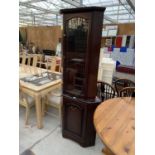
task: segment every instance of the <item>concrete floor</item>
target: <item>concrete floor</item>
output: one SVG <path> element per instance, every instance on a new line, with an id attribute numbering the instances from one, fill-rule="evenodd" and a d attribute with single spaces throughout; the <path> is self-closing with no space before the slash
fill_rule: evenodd
<path id="1" fill-rule="evenodd" d="M 24 123 L 24 119 L 25 109 L 22 107 L 20 107 L 19 132 L 20 142 L 19 147 L 19 151 L 20 155 L 34 155 L 32 154 L 39 155 L 80 155 L 104 155 L 101 151 L 104 146 L 98 136 L 96 138 L 96 142 L 95 146 L 91 147 L 84 148 L 82 147 L 78 144 L 71 140 L 63 138 L 62 135 L 60 122 L 58 118 L 54 116 L 47 114 L 44 118 L 44 128 L 40 130 L 41 129 L 37 129 L 35 122 L 36 122 L 35 117 L 35 110 L 33 107 L 31 110 L 30 120 L 30 124 L 31 126 L 27 128 L 25 128 Z M 58 111 L 51 108 L 50 113 L 55 113 L 55 115 L 58 115 Z"/>
<path id="2" fill-rule="evenodd" d="M 60 121 L 58 118 L 54 116 L 55 115 L 57 116 L 58 116 L 58 111 L 55 109 L 49 109 L 49 112 L 54 115 L 49 115 L 48 113 L 44 118 L 44 128 L 40 130 L 41 129 L 37 129 L 36 125 L 36 121 L 35 108 L 32 108 L 31 111 L 30 119 L 30 123 L 29 123 L 31 126 L 27 128 L 24 125 L 24 120 L 25 108 L 21 107 L 20 106 L 19 117 L 19 138 L 20 136 L 19 142 L 20 140 L 19 147 L 19 151 L 20 155 L 33 155 L 33 153 L 36 155 L 80 155 L 104 155 L 101 151 L 104 146 L 103 145 L 98 136 L 96 138 L 96 142 L 95 146 L 86 148 L 81 147 L 81 146 L 73 141 L 62 137 Z M 113 75 L 119 78 L 126 78 L 135 81 L 135 77 L 134 75 L 117 72 L 116 71 Z"/>

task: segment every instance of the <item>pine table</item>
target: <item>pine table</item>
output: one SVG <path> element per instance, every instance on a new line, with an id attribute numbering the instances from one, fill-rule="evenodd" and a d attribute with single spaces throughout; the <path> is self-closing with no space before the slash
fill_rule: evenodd
<path id="1" fill-rule="evenodd" d="M 96 109 L 94 115 L 94 124 L 97 132 L 105 146 L 106 147 L 102 151 L 107 155 L 134 155 L 135 153 L 135 98 L 129 97 L 123 97 L 121 98 L 115 98 L 107 100 L 106 101 L 101 103 Z"/>

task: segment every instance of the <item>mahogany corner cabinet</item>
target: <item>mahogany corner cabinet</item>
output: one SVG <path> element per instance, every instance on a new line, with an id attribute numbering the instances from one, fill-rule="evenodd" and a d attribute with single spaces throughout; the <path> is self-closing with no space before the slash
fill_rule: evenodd
<path id="1" fill-rule="evenodd" d="M 84 7 L 82 8 L 64 9 L 60 10 L 60 13 L 63 14 L 63 35 L 62 39 L 63 41 L 62 45 L 63 57 L 63 95 L 62 118 L 62 133 L 63 137 L 72 139 L 77 142 L 84 147 L 93 146 L 95 143 L 96 132 L 93 123 L 93 115 L 96 108 L 101 101 L 96 97 L 97 91 L 97 80 L 99 57 L 100 47 L 103 22 L 103 17 L 105 9 L 104 7 Z"/>

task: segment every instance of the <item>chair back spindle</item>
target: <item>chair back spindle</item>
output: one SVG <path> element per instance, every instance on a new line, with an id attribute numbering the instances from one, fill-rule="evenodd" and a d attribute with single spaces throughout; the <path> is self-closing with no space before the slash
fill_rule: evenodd
<path id="1" fill-rule="evenodd" d="M 97 84 L 97 96 L 103 101 L 107 100 L 108 99 L 114 98 L 115 94 L 115 90 L 112 85 L 109 84 L 105 82 L 98 81 Z"/>
<path id="2" fill-rule="evenodd" d="M 56 70 L 56 57 L 55 56 L 51 56 L 48 60 L 48 64 L 50 64 L 50 70 L 55 72 Z"/>
<path id="3" fill-rule="evenodd" d="M 120 92 L 120 97 L 135 97 L 135 87 L 125 87 L 127 88 L 123 88 Z"/>
<path id="4" fill-rule="evenodd" d="M 132 81 L 128 79 L 119 79 L 117 80 L 116 80 L 114 84 L 116 92 L 117 92 L 117 96 L 120 96 L 120 92 L 123 88 L 130 87 L 134 87 L 135 85 L 136 84 Z"/>
<path id="5" fill-rule="evenodd" d="M 38 66 L 37 65 L 38 56 L 35 54 L 33 54 L 33 61 L 32 66 L 34 67 Z"/>
<path id="6" fill-rule="evenodd" d="M 26 54 L 24 52 L 22 55 L 22 65 L 25 65 L 26 63 Z"/>

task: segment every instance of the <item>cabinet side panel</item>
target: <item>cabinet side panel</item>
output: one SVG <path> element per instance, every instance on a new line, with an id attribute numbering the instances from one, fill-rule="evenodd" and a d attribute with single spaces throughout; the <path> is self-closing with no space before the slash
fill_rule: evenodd
<path id="1" fill-rule="evenodd" d="M 92 22 L 90 35 L 89 40 L 89 47 L 88 56 L 89 54 L 88 63 L 88 74 L 87 93 L 87 97 L 90 98 L 94 99 L 96 95 L 97 89 L 97 80 L 98 70 L 99 56 L 101 44 L 101 40 L 103 19 L 103 13 L 101 12 L 93 12 L 92 15 Z"/>

